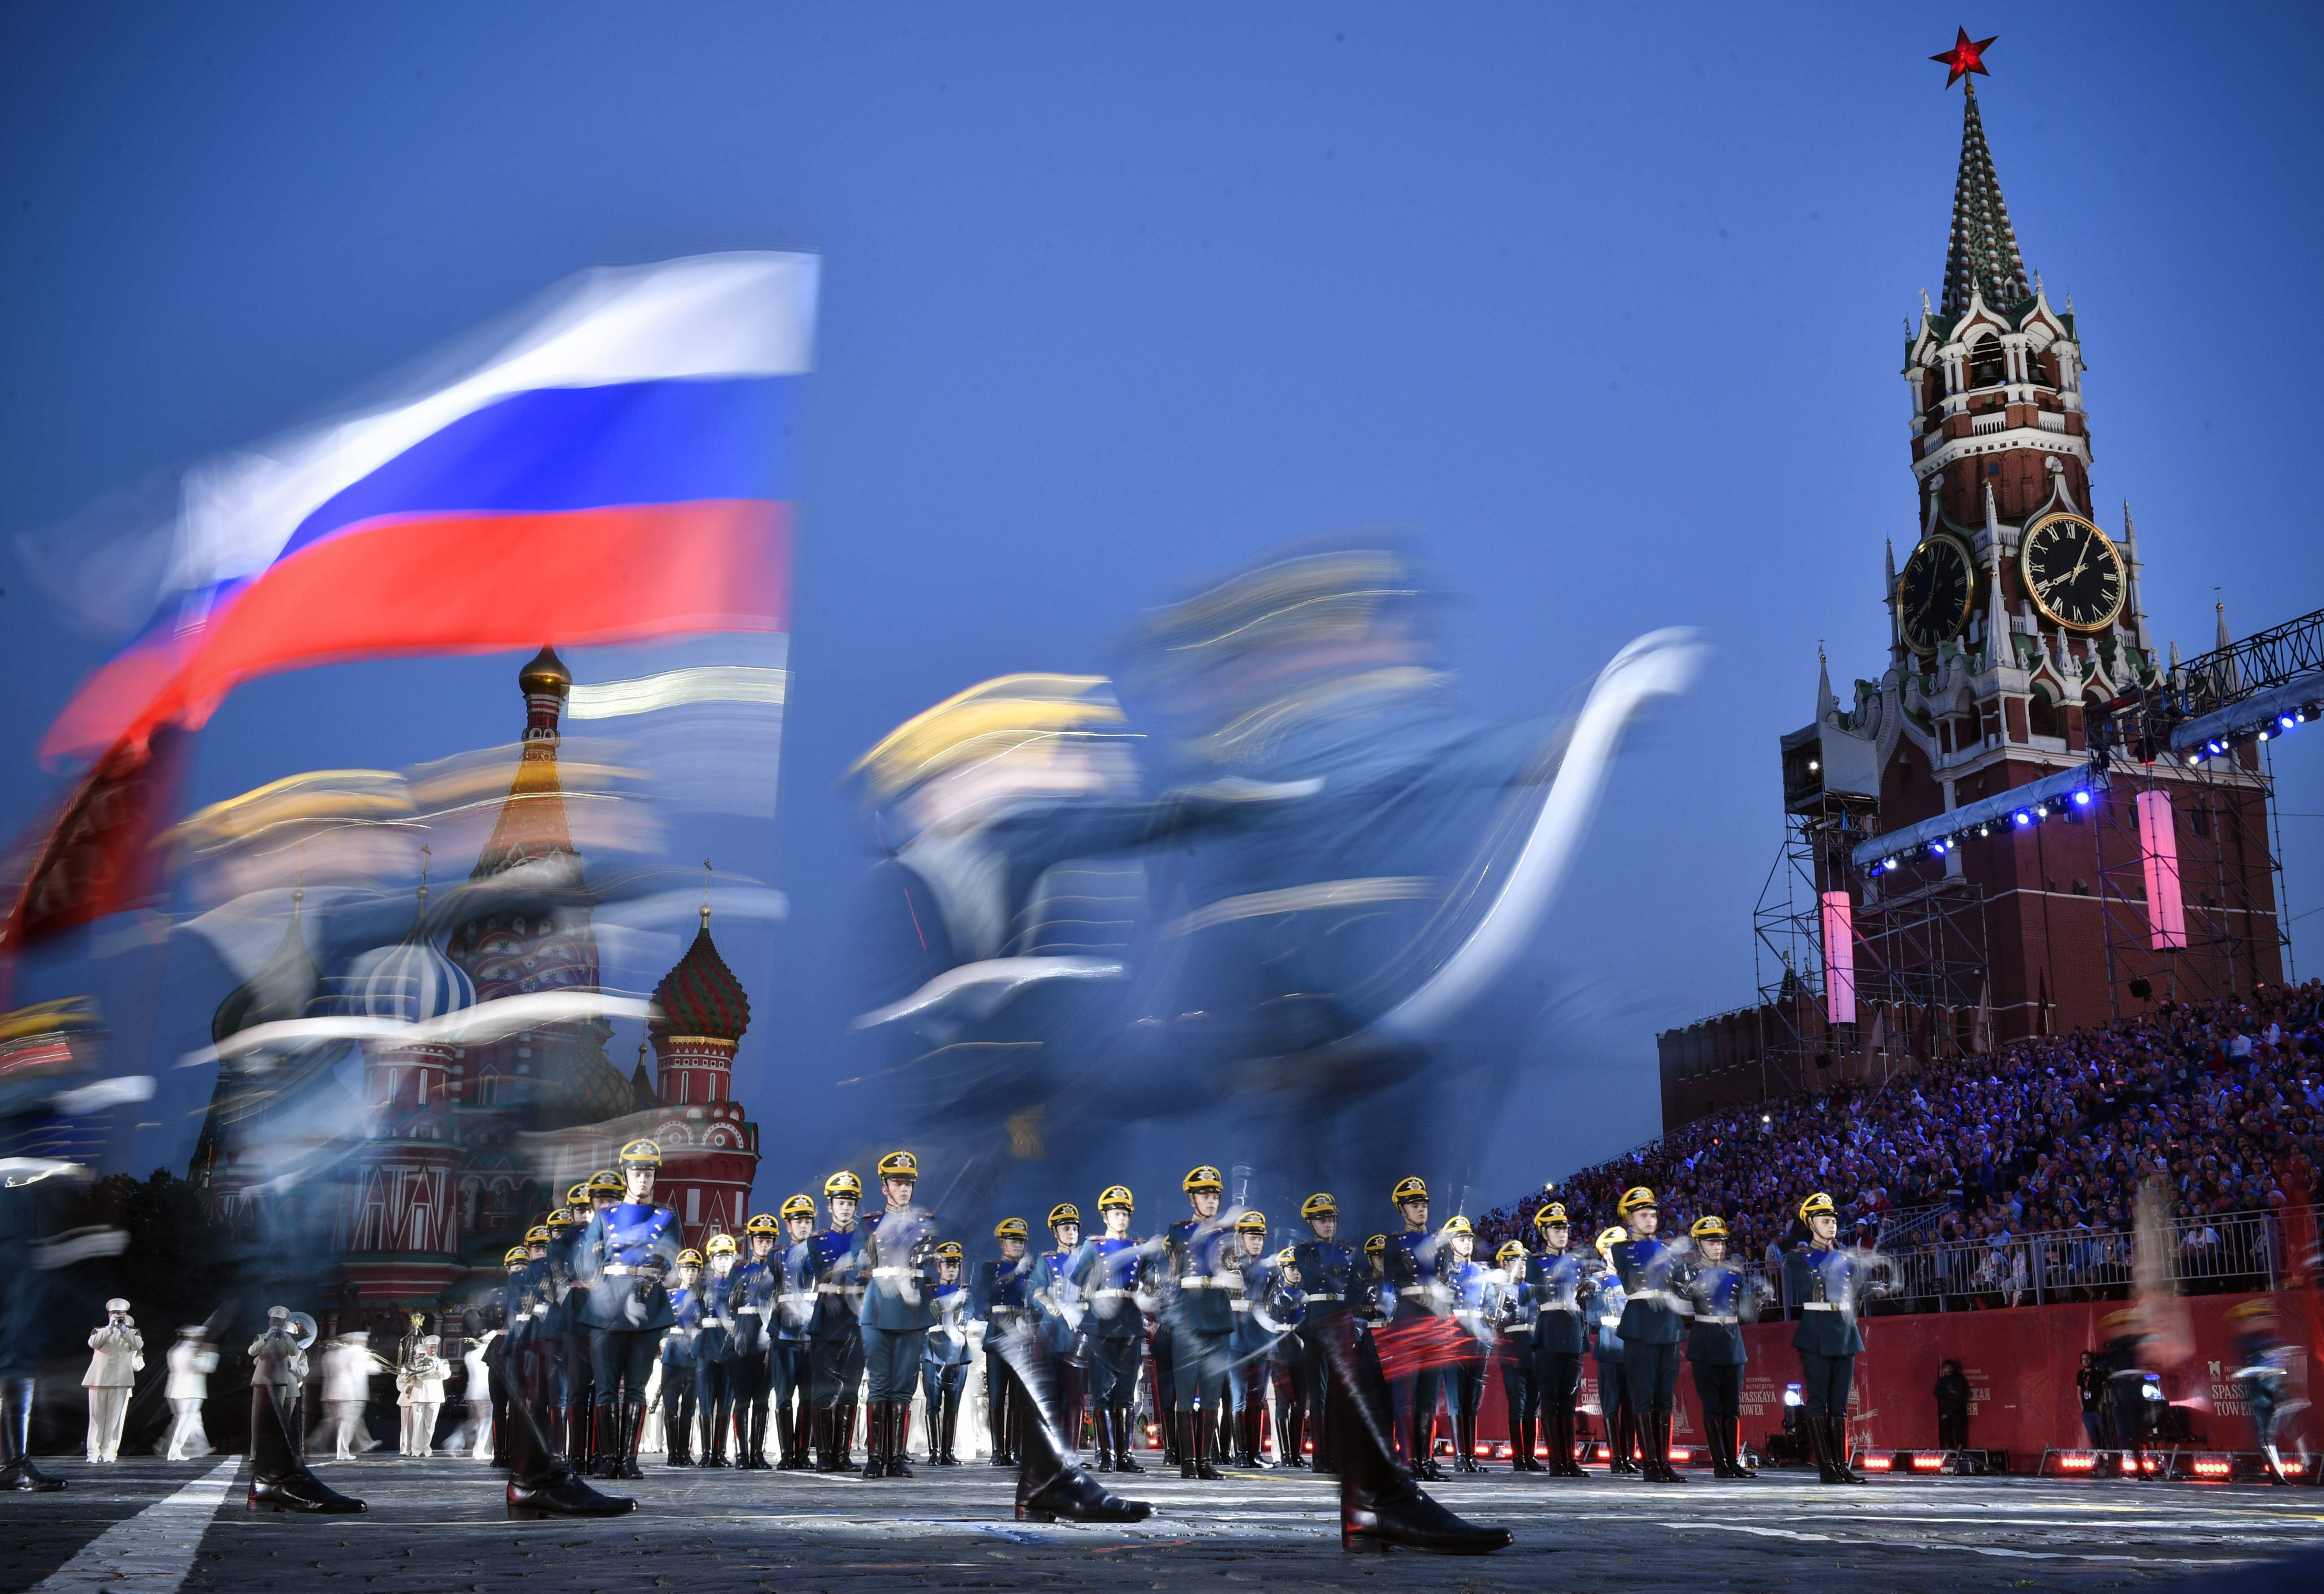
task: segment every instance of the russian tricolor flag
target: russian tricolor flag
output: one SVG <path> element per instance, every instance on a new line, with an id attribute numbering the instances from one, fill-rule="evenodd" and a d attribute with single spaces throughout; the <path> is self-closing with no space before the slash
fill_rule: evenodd
<path id="1" fill-rule="evenodd" d="M 800 390 L 811 356 L 818 263 L 812 256 L 741 253 L 591 273 L 468 373 L 431 391 L 216 463 L 188 476 L 173 535 L 161 619 L 83 685 L 44 738 L 42 756 L 100 755 L 169 724 L 198 727 L 237 682 L 288 668 L 364 657 L 610 642 L 696 631 L 787 630 Z"/>

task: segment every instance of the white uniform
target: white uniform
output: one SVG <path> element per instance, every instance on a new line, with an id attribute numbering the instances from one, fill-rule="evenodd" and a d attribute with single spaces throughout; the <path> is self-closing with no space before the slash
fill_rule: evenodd
<path id="1" fill-rule="evenodd" d="M 445 1383 L 449 1368 L 436 1352 L 437 1336 L 426 1336 L 408 1365 L 398 1373 L 399 1400 L 402 1416 L 401 1454 L 410 1457 L 425 1457 L 431 1453 L 433 1438 L 445 1393 Z"/>
<path id="2" fill-rule="evenodd" d="M 334 1427 L 334 1453 L 337 1460 L 352 1460 L 372 1443 L 364 1431 L 372 1371 L 383 1365 L 369 1351 L 366 1337 L 348 1334 L 323 1356 L 323 1398 Z"/>
<path id="3" fill-rule="evenodd" d="M 87 1439 L 87 1459 L 90 1463 L 115 1461 L 129 1396 L 134 1387 L 135 1373 L 143 1368 L 143 1339 L 126 1314 L 126 1302 L 108 1302 L 108 1322 L 91 1333 L 87 1342 L 95 1354 L 82 1382 L 88 1392 L 89 1420 Z"/>
<path id="4" fill-rule="evenodd" d="M 174 1415 L 164 1458 L 172 1460 L 197 1459 L 212 1451 L 203 1426 L 202 1411 L 208 1394 L 207 1377 L 217 1368 L 219 1358 L 214 1347 L 198 1336 L 182 1336 L 167 1353 L 168 1377 L 165 1392 Z"/>

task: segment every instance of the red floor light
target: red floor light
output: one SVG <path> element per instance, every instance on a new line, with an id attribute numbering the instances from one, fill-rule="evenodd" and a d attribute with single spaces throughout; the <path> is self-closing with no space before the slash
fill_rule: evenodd
<path id="1" fill-rule="evenodd" d="M 1605 1444 L 1601 1443 L 1595 1446 L 1594 1451 L 1595 1459 L 1600 1461 L 1609 1461 L 1611 1458 L 1610 1448 Z"/>
<path id="2" fill-rule="evenodd" d="M 2196 1477 L 2203 1479 L 2224 1479 L 2233 1477 L 2233 1461 L 2218 1458 L 2197 1458 L 2192 1464 L 2192 1471 Z"/>
<path id="3" fill-rule="evenodd" d="M 1941 1470 L 1945 1460 L 1941 1454 L 1914 1454 L 1913 1460 L 1913 1469 L 1917 1471 L 1936 1471 Z"/>
<path id="4" fill-rule="evenodd" d="M 2061 1470 L 2069 1471 L 2086 1472 L 2092 1470 L 2096 1468 L 2098 1457 L 2093 1453 L 2084 1452 L 2060 1453 L 2057 1461 Z"/>
<path id="5" fill-rule="evenodd" d="M 1893 1470 L 1894 1457 L 1886 1455 L 1876 1455 L 1868 1453 L 1859 1458 L 1860 1463 L 1866 1470 L 1885 1472 Z"/>

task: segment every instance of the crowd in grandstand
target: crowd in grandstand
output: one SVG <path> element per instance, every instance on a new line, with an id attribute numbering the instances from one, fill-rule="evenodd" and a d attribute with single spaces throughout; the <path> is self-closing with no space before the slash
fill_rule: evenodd
<path id="1" fill-rule="evenodd" d="M 1829 1191 L 1844 1204 L 1864 1244 L 1878 1240 L 1885 1216 L 1900 1211 L 1942 1211 L 1935 1223 L 1917 1225 L 1913 1243 L 1941 1246 L 1964 1295 L 1998 1304 L 2024 1295 L 2027 1235 L 2063 1234 L 2043 1259 L 2080 1278 L 2126 1258 L 2102 1251 L 2133 1223 L 2134 1192 L 2150 1177 L 2162 1182 L 2175 1215 L 2207 1220 L 2181 1225 L 2181 1246 L 2193 1254 L 2226 1243 L 2212 1219 L 2315 1202 L 2324 1101 L 2324 980 L 2209 1002 L 2162 1004 L 2155 1011 L 2061 1036 L 2020 1041 L 1996 1055 L 1935 1060 L 1891 1081 L 1771 1101 L 1690 1122 L 1642 1149 L 1572 1175 L 1554 1189 L 1584 1235 L 1610 1221 L 1621 1191 L 1646 1184 L 1681 1226 L 1700 1214 L 1724 1217 L 1743 1256 L 1765 1257 L 1791 1242 L 1795 1205 L 1809 1192 Z M 1545 1193 L 1490 1212 L 1479 1228 L 1494 1239 L 1533 1236 L 1529 1219 Z"/>

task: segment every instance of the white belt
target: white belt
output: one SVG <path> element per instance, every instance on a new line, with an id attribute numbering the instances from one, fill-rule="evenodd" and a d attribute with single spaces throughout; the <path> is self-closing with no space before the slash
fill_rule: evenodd
<path id="1" fill-rule="evenodd" d="M 1180 1288 L 1188 1289 L 1226 1288 L 1225 1285 L 1208 1276 L 1191 1276 L 1179 1278 Z"/>
<path id="2" fill-rule="evenodd" d="M 606 1276 L 628 1276 L 643 1273 L 644 1269 L 623 1264 L 608 1264 L 602 1271 Z"/>
<path id="3" fill-rule="evenodd" d="M 818 1295 L 838 1295 L 845 1293 L 845 1286 L 838 1284 L 818 1284 L 816 1290 Z"/>
<path id="4" fill-rule="evenodd" d="M 795 1305 L 802 1304 L 811 1304 L 816 1298 L 816 1292 L 790 1292 L 783 1295 L 779 1297 L 781 1304 Z"/>
<path id="5" fill-rule="evenodd" d="M 753 1315 L 763 1316 L 767 1309 L 763 1306 L 758 1305 L 744 1305 L 733 1309 L 738 1315 Z"/>
<path id="6" fill-rule="evenodd" d="M 1108 1287 L 1100 1289 L 1094 1293 L 1094 1299 L 1100 1300 L 1130 1298 L 1134 1296 L 1137 1292 L 1127 1288 Z"/>
<path id="7" fill-rule="evenodd" d="M 1542 1314 L 1545 1315 L 1553 1313 L 1577 1317 L 1581 1315 L 1581 1308 L 1577 1305 L 1552 1305 L 1540 1308 Z"/>
<path id="8" fill-rule="evenodd" d="M 1481 1319 L 1487 1314 L 1484 1309 L 1455 1309 L 1451 1314 L 1456 1318 Z"/>
<path id="9" fill-rule="evenodd" d="M 1533 1325 L 1527 1322 L 1514 1322 L 1507 1326 L 1506 1331 L 1513 1333 L 1524 1333 L 1530 1332 Z"/>
<path id="10" fill-rule="evenodd" d="M 1426 1295 L 1429 1292 L 1426 1285 L 1400 1286 L 1397 1293 L 1400 1297 L 1418 1297 Z"/>
<path id="11" fill-rule="evenodd" d="M 1305 1299 L 1311 1303 L 1328 1302 L 1342 1302 L 1345 1298 L 1343 1294 L 1315 1293 L 1305 1295 Z"/>
<path id="12" fill-rule="evenodd" d="M 1826 1312 L 1840 1310 L 1840 1304 L 1836 1303 L 1823 1302 L 1802 1303 L 1801 1309 L 1806 1311 L 1821 1311 Z"/>
<path id="13" fill-rule="evenodd" d="M 1739 1321 L 1736 1315 L 1698 1314 L 1694 1319 L 1695 1322 L 1717 1325 L 1734 1325 Z"/>
<path id="14" fill-rule="evenodd" d="M 876 1267 L 872 1271 L 872 1276 L 876 1279 L 882 1278 L 898 1278 L 916 1274 L 917 1270 L 902 1267 Z"/>
<path id="15" fill-rule="evenodd" d="M 1247 1313 L 1251 1310 L 1252 1304 L 1249 1300 L 1238 1299 L 1231 1303 L 1231 1310 L 1240 1313 Z"/>

